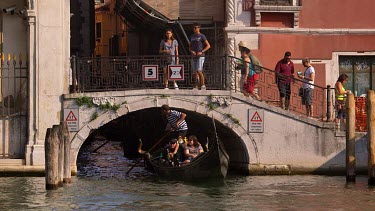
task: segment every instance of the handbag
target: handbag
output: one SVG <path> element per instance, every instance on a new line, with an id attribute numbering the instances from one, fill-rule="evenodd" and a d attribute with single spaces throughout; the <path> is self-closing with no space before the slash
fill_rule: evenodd
<path id="1" fill-rule="evenodd" d="M 301 97 L 303 97 L 304 91 L 303 87 L 300 87 L 299 90 L 298 95 Z"/>

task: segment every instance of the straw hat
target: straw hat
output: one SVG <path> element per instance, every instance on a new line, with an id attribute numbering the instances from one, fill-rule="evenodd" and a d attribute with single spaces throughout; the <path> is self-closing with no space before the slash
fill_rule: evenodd
<path id="1" fill-rule="evenodd" d="M 246 48 L 250 50 L 250 48 L 248 47 L 246 42 L 242 41 L 240 41 L 238 45 L 239 48 L 244 47 L 242 48 Z"/>

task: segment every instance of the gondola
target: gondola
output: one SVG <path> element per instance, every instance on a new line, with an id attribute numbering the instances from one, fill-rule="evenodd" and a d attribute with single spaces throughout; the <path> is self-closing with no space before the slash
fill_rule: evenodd
<path id="1" fill-rule="evenodd" d="M 189 163 L 181 166 L 168 166 L 160 162 L 160 159 L 154 159 L 146 158 L 146 165 L 149 165 L 154 172 L 160 177 L 175 180 L 192 181 L 196 179 L 201 179 L 212 178 L 223 179 L 226 177 L 228 168 L 229 161 L 229 157 L 222 143 L 218 140 L 214 140 L 207 152 L 202 153 Z"/>
<path id="2" fill-rule="evenodd" d="M 215 124 L 213 119 L 213 122 L 215 129 L 216 140 L 212 140 L 209 147 L 208 151 L 202 153 L 190 162 L 190 163 L 179 166 L 170 166 L 166 165 L 160 161 L 161 159 L 150 157 L 152 158 L 146 158 L 146 164 L 160 177 L 175 180 L 192 181 L 198 179 L 209 179 L 207 178 L 225 179 L 227 173 L 229 162 L 229 157 L 225 149 L 223 144 L 217 136 Z"/>

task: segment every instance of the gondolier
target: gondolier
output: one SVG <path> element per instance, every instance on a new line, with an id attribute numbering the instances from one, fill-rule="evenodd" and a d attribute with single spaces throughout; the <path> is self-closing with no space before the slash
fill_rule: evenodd
<path id="1" fill-rule="evenodd" d="M 175 110 L 171 110 L 168 105 L 164 104 L 166 105 L 161 106 L 163 115 L 165 115 L 168 121 L 165 130 L 171 132 L 171 138 L 178 138 L 179 136 L 182 138 L 186 137 L 187 132 L 188 130 L 188 126 L 185 120 L 186 114 Z"/>

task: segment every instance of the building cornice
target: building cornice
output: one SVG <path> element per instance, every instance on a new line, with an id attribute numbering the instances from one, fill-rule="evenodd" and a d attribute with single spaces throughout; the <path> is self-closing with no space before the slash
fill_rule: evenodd
<path id="1" fill-rule="evenodd" d="M 375 29 L 350 29 L 344 28 L 332 29 L 328 29 L 306 28 L 282 28 L 260 27 L 247 27 L 233 26 L 229 26 L 225 28 L 225 31 L 231 33 L 265 33 L 286 34 L 305 34 L 338 35 L 374 35 L 375 33 Z"/>
<path id="2" fill-rule="evenodd" d="M 302 8 L 302 6 L 279 6 L 261 5 L 255 5 L 254 8 L 255 11 L 264 12 L 299 12 Z"/>

